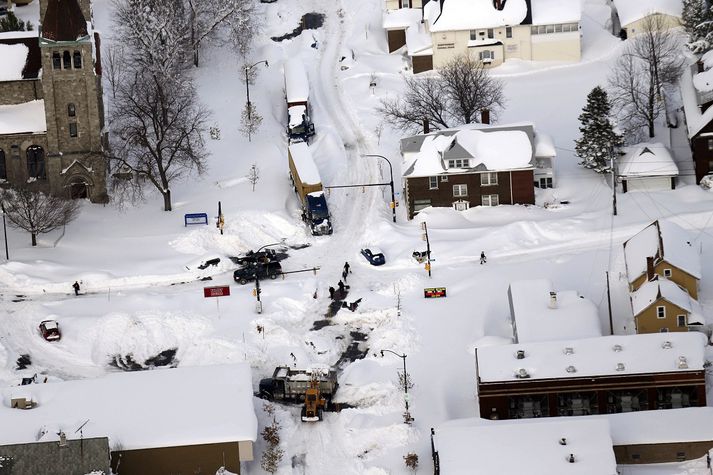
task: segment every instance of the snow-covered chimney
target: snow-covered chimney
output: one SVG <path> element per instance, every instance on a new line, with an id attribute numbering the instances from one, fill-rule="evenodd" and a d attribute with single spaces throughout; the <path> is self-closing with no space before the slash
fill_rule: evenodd
<path id="1" fill-rule="evenodd" d="M 67 445 L 67 439 L 66 434 L 62 431 L 60 431 L 58 435 L 59 435 L 59 446 L 62 447 L 66 447 Z"/>
<path id="2" fill-rule="evenodd" d="M 647 262 L 647 268 L 646 266 L 647 277 L 647 281 L 651 281 L 656 280 L 656 275 L 654 265 L 654 257 L 648 257 L 646 258 Z"/>
<path id="3" fill-rule="evenodd" d="M 423 133 L 426 134 L 430 133 L 430 126 L 428 118 L 424 118 L 423 121 Z"/>
<path id="4" fill-rule="evenodd" d="M 481 112 L 481 123 L 484 124 L 490 124 L 490 113 L 489 109 L 482 109 Z"/>
<path id="5" fill-rule="evenodd" d="M 554 309 L 558 308 L 557 295 L 558 294 L 554 291 L 550 291 L 549 294 L 549 308 Z"/>

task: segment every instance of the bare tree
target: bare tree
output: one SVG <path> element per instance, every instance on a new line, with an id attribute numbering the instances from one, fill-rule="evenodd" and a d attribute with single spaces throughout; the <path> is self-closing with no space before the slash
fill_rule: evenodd
<path id="1" fill-rule="evenodd" d="M 651 139 L 655 136 L 655 123 L 665 106 L 665 89 L 675 84 L 682 72 L 685 63 L 681 51 L 683 45 L 682 38 L 676 31 L 670 30 L 659 15 L 651 15 L 645 19 L 639 34 L 630 40 L 623 54 L 617 62 L 609 79 L 609 86 L 613 108 L 619 111 L 618 115 L 629 141 L 637 137 L 639 129 L 646 128 Z"/>
<path id="2" fill-rule="evenodd" d="M 150 182 L 163 195 L 165 212 L 172 209 L 170 185 L 174 181 L 194 170 L 200 175 L 204 170 L 206 153 L 203 136 L 207 128 L 208 112 L 195 101 L 195 93 L 192 83 L 178 75 L 173 78 L 161 77 L 147 72 L 135 71 L 119 88 L 112 117 L 113 142 L 111 159 L 117 164 L 117 168 L 140 178 L 139 180 L 125 179 L 117 182 L 118 186 L 143 187 L 143 180 Z"/>
<path id="3" fill-rule="evenodd" d="M 187 0 L 186 8 L 188 12 L 190 42 L 194 67 L 199 65 L 199 52 L 202 42 L 217 31 L 221 25 L 236 25 L 243 33 L 254 21 L 255 2 L 250 0 Z"/>
<path id="4" fill-rule="evenodd" d="M 7 189 L 2 192 L 3 207 L 11 226 L 30 232 L 32 245 L 37 246 L 37 235 L 47 233 L 71 222 L 78 215 L 80 202 L 38 192 L 25 185 L 20 185 Z"/>
<path id="5" fill-rule="evenodd" d="M 247 176 L 248 182 L 251 183 L 253 193 L 255 190 L 255 186 L 258 181 L 259 181 L 260 177 L 260 173 L 259 169 L 255 163 L 253 163 L 251 167 Z"/>
<path id="6" fill-rule="evenodd" d="M 254 39 L 258 34 L 262 27 L 260 17 L 256 13 L 257 3 L 253 1 L 244 1 L 239 2 L 237 12 L 228 19 L 230 39 L 234 45 L 239 56 L 244 61 L 246 61 L 253 44 Z"/>
<path id="7" fill-rule="evenodd" d="M 259 129 L 263 119 L 258 113 L 254 103 L 246 103 L 241 116 L 241 125 L 240 130 L 243 135 L 248 137 L 250 142 L 252 137 Z"/>
<path id="8" fill-rule="evenodd" d="M 415 453 L 408 453 L 407 455 L 403 457 L 405 462 L 406 467 L 413 471 L 415 473 L 417 470 L 419 462 L 419 458 L 417 454 Z"/>
<path id="9" fill-rule="evenodd" d="M 124 69 L 122 66 L 125 60 L 122 44 L 110 44 L 103 52 L 103 69 L 104 73 L 103 76 L 109 83 L 112 93 L 112 98 L 116 99 L 116 91 Z"/>
<path id="10" fill-rule="evenodd" d="M 268 416 L 272 417 L 272 423 L 264 428 L 261 434 L 268 446 L 262 454 L 261 463 L 261 467 L 267 472 L 273 474 L 276 472 L 283 457 L 284 451 L 279 446 L 281 442 L 280 432 L 281 426 L 277 421 L 274 412 L 274 407 L 267 403 L 263 405 L 263 409 Z"/>
<path id="11" fill-rule="evenodd" d="M 474 59 L 469 55 L 459 55 L 449 62 L 437 73 L 423 77 L 405 77 L 406 88 L 403 97 L 392 100 L 383 100 L 379 109 L 386 120 L 397 128 L 408 131 L 420 129 L 425 118 L 435 128 L 446 128 L 479 121 L 481 110 L 489 110 L 493 119 L 504 106 L 505 100 L 502 90 L 503 86 L 501 81 L 490 76 L 482 62 Z"/>

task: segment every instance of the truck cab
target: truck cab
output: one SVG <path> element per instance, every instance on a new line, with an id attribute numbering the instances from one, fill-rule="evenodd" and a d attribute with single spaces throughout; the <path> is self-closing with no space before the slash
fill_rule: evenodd
<path id="1" fill-rule="evenodd" d="M 314 125 L 311 121 L 306 105 L 294 105 L 287 108 L 288 116 L 288 124 L 287 133 L 290 143 L 303 142 L 308 142 L 309 138 L 315 134 L 315 130 Z"/>
<path id="2" fill-rule="evenodd" d="M 303 218 L 311 228 L 312 235 L 331 235 L 333 231 L 326 199 L 323 192 L 313 192 L 306 195 L 306 205 L 303 212 Z"/>

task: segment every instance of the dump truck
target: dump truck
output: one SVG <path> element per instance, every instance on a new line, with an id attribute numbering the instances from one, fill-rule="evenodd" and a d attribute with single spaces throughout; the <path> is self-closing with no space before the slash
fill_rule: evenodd
<path id="1" fill-rule="evenodd" d="M 323 418 L 323 412 L 327 405 L 327 401 L 321 394 L 319 381 L 313 374 L 309 386 L 304 395 L 304 404 L 301 411 L 301 420 L 304 422 L 312 422 L 321 421 Z"/>
<path id="2" fill-rule="evenodd" d="M 318 389 L 319 396 L 330 402 L 338 387 L 336 371 L 328 368 L 320 367 L 305 369 L 297 369 L 286 366 L 280 366 L 275 369 L 271 378 L 262 379 L 259 384 L 259 396 L 269 400 L 281 401 L 304 402 L 309 389 Z"/>
<path id="3" fill-rule="evenodd" d="M 326 199 L 324 193 L 320 175 L 312 157 L 311 151 L 306 142 L 291 144 L 288 148 L 288 153 L 291 182 L 300 199 L 302 210 L 302 219 L 310 228 L 312 235 L 331 235 L 333 231 Z"/>
<path id="4" fill-rule="evenodd" d="M 309 92 L 309 84 L 305 70 L 303 65 L 299 59 L 291 59 L 285 62 L 284 69 L 285 92 L 287 107 L 287 133 L 290 143 L 295 142 L 307 142 L 309 138 L 315 134 L 314 124 L 311 121 L 310 115 Z"/>

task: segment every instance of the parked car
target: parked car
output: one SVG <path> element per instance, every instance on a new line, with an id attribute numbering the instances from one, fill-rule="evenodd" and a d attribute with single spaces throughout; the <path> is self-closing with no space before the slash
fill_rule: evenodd
<path id="1" fill-rule="evenodd" d="M 61 335 L 58 323 L 54 320 L 45 320 L 40 323 L 39 328 L 41 334 L 44 339 L 48 341 L 58 341 L 61 339 Z"/>
<path id="2" fill-rule="evenodd" d="M 266 264 L 252 264 L 234 271 L 234 280 L 244 286 L 247 282 L 255 280 L 256 274 L 258 279 L 262 280 L 266 278 L 275 279 L 283 272 L 279 262 L 270 262 Z"/>
<path id="3" fill-rule="evenodd" d="M 244 254 L 240 256 L 234 257 L 230 257 L 231 261 L 239 265 L 248 265 L 258 263 L 264 264 L 273 261 L 279 260 L 278 256 L 276 251 L 272 249 L 265 249 L 258 252 L 249 251 Z"/>
<path id="4" fill-rule="evenodd" d="M 385 258 L 383 252 L 379 249 L 375 247 L 370 247 L 372 248 L 367 248 L 361 249 L 361 253 L 368 261 L 371 265 L 378 266 L 385 264 Z"/>

